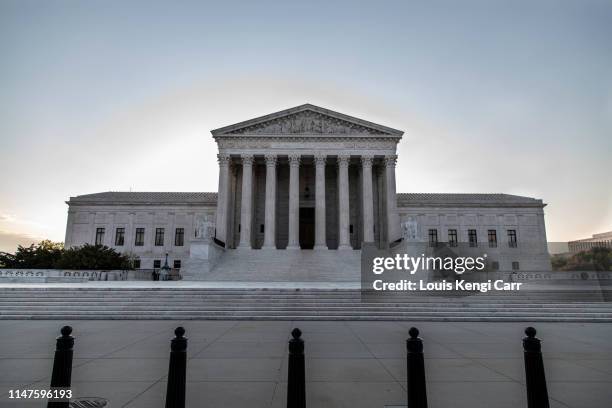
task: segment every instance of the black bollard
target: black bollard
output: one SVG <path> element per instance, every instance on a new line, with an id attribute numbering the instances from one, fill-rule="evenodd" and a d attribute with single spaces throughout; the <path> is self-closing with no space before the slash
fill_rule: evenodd
<path id="1" fill-rule="evenodd" d="M 176 337 L 171 341 L 171 349 L 167 385 L 166 401 L 165 408 L 185 408 L 186 381 L 187 339 L 184 335 L 186 330 L 182 327 L 177 327 L 175 330 Z"/>
<path id="2" fill-rule="evenodd" d="M 304 347 L 304 342 L 301 338 L 302 332 L 296 327 L 291 333 L 293 338 L 289 342 L 288 376 L 287 391 L 287 408 L 306 408 L 305 385 L 305 370 Z"/>
<path id="3" fill-rule="evenodd" d="M 527 337 L 523 338 L 524 357 L 526 378 L 528 408 L 549 408 L 549 400 L 547 390 L 543 360 L 541 350 L 541 340 L 535 337 L 537 331 L 532 327 L 528 327 L 524 330 Z"/>
<path id="4" fill-rule="evenodd" d="M 71 385 L 71 378 L 73 354 L 74 338 L 71 334 L 73 329 L 69 326 L 64 326 L 61 330 L 61 336 L 57 337 L 56 342 L 56 349 L 55 353 L 50 386 L 52 388 L 58 388 L 69 389 Z M 69 400 L 67 399 L 64 401 L 54 400 L 48 401 L 47 408 L 69 408 Z"/>
<path id="5" fill-rule="evenodd" d="M 407 408 L 427 408 L 427 399 L 423 347 L 422 339 L 418 337 L 420 331 L 413 326 L 409 331 L 410 338 L 406 340 L 407 354 Z"/>

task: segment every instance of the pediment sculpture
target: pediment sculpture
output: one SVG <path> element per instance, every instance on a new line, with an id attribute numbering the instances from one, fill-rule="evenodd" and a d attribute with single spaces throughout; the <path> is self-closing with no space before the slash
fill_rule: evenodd
<path id="1" fill-rule="evenodd" d="M 316 112 L 310 111 L 304 111 L 282 117 L 259 123 L 232 131 L 231 134 L 327 134 L 331 135 L 336 134 L 360 134 L 383 135 L 382 131 L 359 124 L 336 118 Z"/>

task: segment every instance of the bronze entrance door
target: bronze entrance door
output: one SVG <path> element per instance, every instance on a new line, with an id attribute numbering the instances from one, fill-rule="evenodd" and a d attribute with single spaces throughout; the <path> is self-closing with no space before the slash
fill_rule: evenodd
<path id="1" fill-rule="evenodd" d="M 315 208 L 300 208 L 299 213 L 299 242 L 301 249 L 313 249 L 315 240 Z"/>

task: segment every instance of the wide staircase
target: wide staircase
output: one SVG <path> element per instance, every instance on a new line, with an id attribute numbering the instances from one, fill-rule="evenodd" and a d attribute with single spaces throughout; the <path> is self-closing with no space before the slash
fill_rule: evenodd
<path id="1" fill-rule="evenodd" d="M 62 320 L 85 319 L 165 319 L 188 320 L 192 319 L 273 320 L 378 320 L 435 321 L 551 321 L 574 322 L 612 322 L 612 291 L 595 288 L 591 290 L 551 290 L 504 293 L 477 293 L 467 295 L 463 293 L 392 295 L 363 297 L 358 289 L 216 289 L 176 287 L 172 288 L 46 287 L 0 288 L 0 319 L 55 319 Z"/>
<path id="2" fill-rule="evenodd" d="M 320 251 L 310 250 L 275 250 L 230 249 L 226 251 L 212 271 L 203 275 L 201 279 L 211 281 L 256 282 L 360 282 L 360 274 L 361 250 L 324 250 Z"/>

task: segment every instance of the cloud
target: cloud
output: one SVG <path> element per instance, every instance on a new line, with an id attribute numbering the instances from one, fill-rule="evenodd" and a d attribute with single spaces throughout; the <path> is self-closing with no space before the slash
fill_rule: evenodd
<path id="1" fill-rule="evenodd" d="M 22 233 L 14 233 L 0 230 L 0 251 L 14 253 L 19 245 L 28 246 L 34 243 L 40 242 L 43 238 L 35 236 Z"/>
<path id="2" fill-rule="evenodd" d="M 39 228 L 46 229 L 47 227 L 46 225 L 35 221 L 20 218 L 12 214 L 4 213 L 0 213 L 0 222 L 9 223 L 17 225 L 22 225 Z"/>

